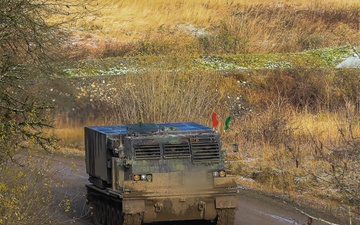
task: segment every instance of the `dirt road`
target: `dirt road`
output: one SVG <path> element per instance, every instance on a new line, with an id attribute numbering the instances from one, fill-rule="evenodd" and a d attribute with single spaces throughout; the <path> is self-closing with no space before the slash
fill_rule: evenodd
<path id="1" fill-rule="evenodd" d="M 84 160 L 80 157 L 62 157 L 57 156 L 52 159 L 54 162 L 54 166 L 52 170 L 56 178 L 62 185 L 54 189 L 54 193 L 62 198 L 70 199 L 71 204 L 70 211 L 66 212 L 59 212 L 59 219 L 63 224 L 86 225 L 93 225 L 91 217 L 89 214 L 89 209 L 85 203 L 85 186 L 88 177 L 86 173 Z M 237 210 L 235 222 L 236 225 L 299 225 L 308 224 L 308 217 L 296 210 L 291 204 L 283 202 L 282 200 L 265 196 L 261 194 L 254 193 L 253 191 L 239 189 L 239 198 L 238 202 L 239 206 Z M 160 223 L 163 225 L 173 225 L 198 224 L 200 223 L 179 222 L 175 223 Z M 311 225 L 325 225 L 326 223 L 314 220 L 313 220 Z"/>

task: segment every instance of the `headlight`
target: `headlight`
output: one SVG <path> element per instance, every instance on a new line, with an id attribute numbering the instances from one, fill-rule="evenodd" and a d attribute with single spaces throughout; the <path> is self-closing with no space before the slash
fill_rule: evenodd
<path id="1" fill-rule="evenodd" d="M 146 181 L 151 182 L 152 180 L 152 175 L 150 174 L 134 174 L 133 176 L 133 180 L 136 181 L 141 181 L 139 180 L 143 181 Z"/>
<path id="2" fill-rule="evenodd" d="M 219 171 L 219 176 L 221 177 L 225 177 L 226 176 L 226 172 L 224 170 L 220 170 L 222 171 Z"/>
<path id="3" fill-rule="evenodd" d="M 218 171 L 213 171 L 213 177 L 226 177 L 226 171 L 225 170 L 222 170 Z"/>
<path id="4" fill-rule="evenodd" d="M 133 175 L 133 177 L 135 181 L 139 181 L 141 177 L 140 175 L 136 174 L 137 175 Z"/>

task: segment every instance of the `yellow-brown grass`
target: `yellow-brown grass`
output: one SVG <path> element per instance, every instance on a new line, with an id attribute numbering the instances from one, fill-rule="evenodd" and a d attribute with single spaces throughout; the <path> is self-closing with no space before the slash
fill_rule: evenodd
<path id="1" fill-rule="evenodd" d="M 343 165 L 348 166 L 343 180 L 352 185 L 351 176 L 358 176 L 357 163 L 353 158 L 354 150 L 351 145 L 357 146 L 356 138 L 360 136 L 359 110 L 357 93 L 358 81 L 356 71 L 339 73 L 320 70 L 267 71 L 262 73 L 233 76 L 225 76 L 212 72 L 168 72 L 153 68 L 140 74 L 131 74 L 106 82 L 101 79 L 96 83 L 93 79 L 87 89 L 75 96 L 79 104 L 88 101 L 87 97 L 91 96 L 94 112 L 87 112 L 96 116 L 88 120 L 79 113 L 70 127 L 66 119 L 58 119 L 56 132 L 62 139 L 61 145 L 72 154 L 78 153 L 73 149 L 80 148 L 83 152 L 83 125 L 112 125 L 141 122 L 162 122 L 193 121 L 211 125 L 211 111 L 216 112 L 221 123 L 219 127 L 224 148 L 231 149 L 231 143 L 239 143 L 239 153 L 232 155 L 227 159 L 234 160 L 229 166 L 232 171 L 246 179 L 239 179 L 239 184 L 275 193 L 283 193 L 295 199 L 310 201 L 316 198 L 325 205 L 339 204 L 347 199 L 332 176 L 340 174 Z M 230 129 L 224 132 L 224 121 L 227 116 L 233 114 L 235 119 L 230 123 Z"/>
<path id="2" fill-rule="evenodd" d="M 146 54 L 164 54 L 171 55 L 175 52 L 185 52 L 189 47 L 194 49 L 200 54 L 245 53 L 280 52 L 293 52 L 311 49 L 352 44 L 358 45 L 359 41 L 357 33 L 360 28 L 357 9 L 360 4 L 357 0 L 334 0 L 330 1 L 320 0 L 306 1 L 302 0 L 282 1 L 252 1 L 236 0 L 232 1 L 222 0 L 213 1 L 199 0 L 192 1 L 186 0 L 170 1 L 160 0 L 150 1 L 138 0 L 112 1 L 106 0 L 97 2 L 96 6 L 91 8 L 97 11 L 96 15 L 90 15 L 69 25 L 77 39 L 73 42 L 81 49 L 85 49 L 89 54 L 100 56 L 116 56 Z M 208 35 L 202 37 L 204 31 Z"/>
<path id="3" fill-rule="evenodd" d="M 194 120 L 206 124 L 210 124 L 210 114 L 214 109 L 223 121 L 232 112 L 229 107 L 238 103 L 228 101 L 240 96 L 245 98 L 244 107 L 251 107 L 238 113 L 242 114 L 232 122 L 230 131 L 223 132 L 223 124 L 219 128 L 226 148 L 231 143 L 239 143 L 240 153 L 235 157 L 238 161 L 232 168 L 236 173 L 257 181 L 260 186 L 291 195 L 296 193 L 323 198 L 330 192 L 336 203 L 340 201 L 341 190 L 338 190 L 333 180 L 331 184 L 318 183 L 314 177 L 326 178 L 331 177 L 331 163 L 328 158 L 331 154 L 333 148 L 347 148 L 345 139 L 360 136 L 360 126 L 358 120 L 359 107 L 357 74 L 333 74 L 327 71 L 305 71 L 301 70 L 270 72 L 266 74 L 258 74 L 244 75 L 238 79 L 226 79 L 220 76 L 206 78 L 201 71 L 199 76 L 180 71 L 173 76 L 160 70 L 163 63 L 159 62 L 159 69 L 142 72 L 145 76 L 131 75 L 123 78 L 112 92 L 106 89 L 109 96 L 100 96 L 96 94 L 98 90 L 92 90 L 91 95 L 101 97 L 98 102 L 104 114 L 97 116 L 107 119 L 100 124 L 112 124 L 142 122 L 165 122 Z M 97 17 L 86 18 L 82 24 L 76 24 L 84 27 L 102 41 L 113 41 L 113 46 L 124 46 L 128 43 L 137 43 L 127 47 L 132 54 L 166 54 L 174 56 L 174 61 L 182 65 L 178 57 L 189 58 L 186 54 L 182 55 L 181 51 L 187 51 L 191 45 L 194 49 L 190 53 L 226 53 L 280 51 L 294 51 L 348 44 L 359 44 L 358 33 L 359 29 L 358 12 L 359 2 L 342 0 L 324 1 L 316 0 L 312 1 L 298 0 L 278 2 L 268 1 L 208 1 L 203 0 L 189 1 L 168 1 L 164 0 L 146 1 L 99 1 L 101 8 Z M 64 144 L 71 148 L 81 147 L 83 123 L 74 129 L 67 128 L 67 124 L 59 124 L 57 132 L 65 140 Z M 184 23 L 209 29 L 218 29 L 213 39 L 201 39 L 197 42 L 180 33 Z M 351 165 L 353 159 L 349 158 L 341 162 Z M 240 85 L 242 81 L 248 81 L 249 87 Z M 212 105 L 205 105 L 209 98 Z M 208 46 L 215 48 L 206 52 Z M 234 41 L 234 45 L 225 45 L 229 43 Z M 344 105 L 347 100 L 352 103 Z M 214 92 L 215 85 L 219 88 Z M 318 185 L 323 189 L 317 189 Z"/>
<path id="4" fill-rule="evenodd" d="M 300 0 L 275 1 L 269 0 L 256 0 L 252 1 L 238 0 L 229 1 L 225 0 L 207 1 L 209 0 L 178 0 L 174 1 L 160 0 L 149 1 L 143 0 L 135 0 L 137 1 L 127 0 L 121 1 L 99 0 L 96 9 L 100 9 L 97 16 L 92 16 L 82 21 L 78 25 L 94 31 L 100 31 L 98 34 L 106 39 L 111 38 L 119 40 L 139 40 L 144 38 L 147 32 L 151 31 L 152 35 L 167 30 L 177 30 L 178 24 L 191 24 L 202 27 L 207 28 L 218 25 L 220 21 L 224 21 L 233 10 L 244 9 L 256 5 L 267 5 L 270 7 L 282 7 L 285 5 L 289 5 L 299 9 L 305 9 L 314 10 L 318 9 L 327 10 L 332 9 L 355 8 L 360 5 L 359 1 L 355 0 L 314 0 L 310 1 Z M 286 6 L 283 13 L 286 13 Z"/>
<path id="5" fill-rule="evenodd" d="M 63 124 L 58 124 L 56 130 L 55 128 L 53 132 L 60 139 L 58 145 L 59 143 L 61 153 L 77 155 L 84 155 L 84 130 L 83 126 L 78 126 L 70 128 Z"/>

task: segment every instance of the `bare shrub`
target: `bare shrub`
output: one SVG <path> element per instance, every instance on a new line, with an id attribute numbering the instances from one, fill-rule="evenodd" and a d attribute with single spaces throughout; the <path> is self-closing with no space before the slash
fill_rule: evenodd
<path id="1" fill-rule="evenodd" d="M 208 122 L 210 113 L 219 106 L 222 96 L 217 89 L 221 85 L 219 76 L 215 74 L 199 74 L 171 73 L 155 70 L 148 71 L 140 75 L 135 74 L 125 76 L 116 86 L 116 90 L 113 91 L 110 99 L 103 99 L 104 108 L 113 111 L 107 115 L 112 115 L 113 122 L 118 123 L 155 122 L 187 121 Z"/>
<path id="2" fill-rule="evenodd" d="M 332 196 L 338 204 L 346 206 L 351 206 L 351 214 L 359 215 L 360 199 L 360 171 L 360 167 L 358 161 L 360 157 L 360 138 L 354 134 L 354 127 L 359 125 L 359 120 L 358 116 L 355 112 L 355 108 L 352 104 L 348 104 L 346 110 L 346 116 L 343 124 L 339 124 L 338 131 L 338 135 L 331 140 L 324 140 L 314 137 L 313 144 L 315 150 L 323 166 L 316 169 L 305 167 L 310 174 L 315 177 L 320 185 L 333 190 Z"/>
<path id="3" fill-rule="evenodd" d="M 358 102 L 355 87 L 358 83 L 357 79 L 357 75 L 352 76 L 352 73 L 322 69 L 278 69 L 260 72 L 254 76 L 253 80 L 248 80 L 254 88 L 248 90 L 253 97 L 250 99 L 252 104 L 265 108 L 271 102 L 277 101 L 278 96 L 287 101 L 288 104 L 299 110 L 308 110 L 315 113 L 323 110 L 328 111 L 335 111 L 344 107 L 346 98 L 354 102 Z"/>
<path id="4" fill-rule="evenodd" d="M 238 21 L 233 21 L 234 18 L 230 18 L 228 22 L 222 21 L 220 23 L 215 29 L 214 27 L 214 33 L 206 36 L 200 36 L 198 39 L 200 49 L 204 51 L 205 54 L 212 54 L 214 53 L 219 54 L 230 53 L 234 54 L 243 53 L 249 53 L 249 47 L 251 38 L 250 36 L 250 32 L 247 28 L 246 20 L 243 20 L 243 18 L 238 18 L 237 17 Z"/>
<path id="5" fill-rule="evenodd" d="M 346 104 L 350 104 L 353 105 L 355 114 L 360 114 L 360 88 L 359 90 L 360 84 L 360 75 L 356 69 L 354 70 L 339 70 L 334 78 L 334 85 L 338 91 L 341 95 L 341 100 L 342 100 L 344 104 L 342 105 L 346 107 Z"/>
<path id="6" fill-rule="evenodd" d="M 257 108 L 257 112 L 249 113 L 237 118 L 230 133 L 225 134 L 226 138 L 230 139 L 235 138 L 241 149 L 241 160 L 248 161 L 247 166 L 253 169 L 242 169 L 243 173 L 242 175 L 251 178 L 264 185 L 276 189 L 280 190 L 284 193 L 288 193 L 296 189 L 295 184 L 296 169 L 301 159 L 301 154 L 298 147 L 299 143 L 295 134 L 300 127 L 292 121 L 291 108 L 287 101 L 279 94 L 277 102 L 272 102 L 264 109 L 260 112 Z"/>

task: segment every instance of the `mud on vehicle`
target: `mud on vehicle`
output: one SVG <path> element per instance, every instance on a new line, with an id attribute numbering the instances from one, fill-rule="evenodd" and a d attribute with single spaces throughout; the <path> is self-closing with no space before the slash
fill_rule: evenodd
<path id="1" fill-rule="evenodd" d="M 147 124 L 135 124 L 116 126 L 99 126 L 85 127 L 86 168 L 90 183 L 86 184 L 87 192 L 87 200 L 91 207 L 94 223 L 106 225 L 139 225 L 143 223 L 166 221 L 207 220 L 219 225 L 230 225 L 234 223 L 235 210 L 237 206 L 237 196 L 235 178 L 227 174 L 224 165 L 224 157 L 221 148 L 220 136 L 212 128 L 195 123 L 185 123 Z"/>

